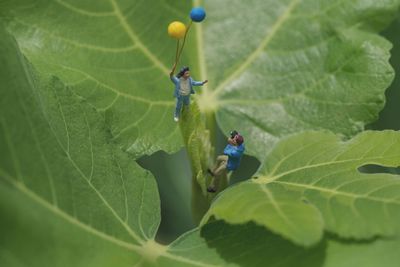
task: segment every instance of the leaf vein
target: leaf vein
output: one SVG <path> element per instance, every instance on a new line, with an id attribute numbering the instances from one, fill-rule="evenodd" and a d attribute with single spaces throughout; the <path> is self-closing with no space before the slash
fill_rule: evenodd
<path id="1" fill-rule="evenodd" d="M 137 47 L 134 45 L 129 46 L 125 47 L 115 48 L 105 47 L 93 45 L 91 44 L 83 43 L 70 39 L 57 35 L 54 33 L 38 27 L 38 26 L 30 24 L 19 19 L 13 19 L 18 23 L 28 28 L 35 29 L 51 37 L 59 40 L 66 43 L 74 46 L 91 50 L 99 51 L 109 53 L 121 53 L 135 50 Z"/>
<path id="2" fill-rule="evenodd" d="M 326 188 L 318 186 L 314 186 L 307 184 L 298 183 L 285 181 L 275 181 L 272 183 L 285 184 L 291 186 L 303 188 L 311 190 L 314 190 L 331 194 L 345 196 L 351 198 L 360 198 L 373 201 L 385 203 L 389 203 L 398 204 L 400 205 L 400 201 L 398 201 L 394 199 L 389 199 L 381 198 L 377 197 L 367 196 L 363 194 L 357 194 L 348 192 L 333 190 L 335 189 Z"/>
<path id="3" fill-rule="evenodd" d="M 122 27 L 132 41 L 134 45 L 135 45 L 144 53 L 146 57 L 156 65 L 164 74 L 169 75 L 169 71 L 167 67 L 145 46 L 141 41 L 133 29 L 128 23 L 121 10 L 117 2 L 117 0 L 110 0 L 111 5 L 112 4 L 115 14 L 119 21 Z"/>
<path id="4" fill-rule="evenodd" d="M 285 11 L 279 17 L 266 36 L 259 45 L 256 50 L 254 50 L 240 66 L 227 78 L 222 82 L 217 87 L 213 92 L 214 95 L 218 95 L 222 89 L 245 70 L 249 65 L 253 63 L 256 58 L 267 48 L 270 42 L 278 31 L 279 31 L 281 27 L 290 16 L 293 11 L 300 1 L 298 0 L 292 0 L 289 4 Z"/>
<path id="5" fill-rule="evenodd" d="M 74 13 L 86 16 L 99 17 L 113 16 L 114 14 L 114 12 L 95 12 L 89 11 L 79 8 L 78 8 L 71 4 L 61 0 L 56 0 L 55 2 L 59 4 L 70 11 L 74 12 Z"/>
<path id="6" fill-rule="evenodd" d="M 83 223 L 62 210 L 53 205 L 52 205 L 32 191 L 23 184 L 15 180 L 2 169 L 0 167 L 0 174 L 4 177 L 6 181 L 32 200 L 51 212 L 67 221 L 73 225 L 86 231 L 92 234 L 108 241 L 122 247 L 129 249 L 133 251 L 140 252 L 141 248 L 138 246 L 131 243 L 126 242 L 116 238 L 116 237 L 108 235 L 103 232 L 98 231 L 98 230 Z"/>
<path id="7" fill-rule="evenodd" d="M 170 106 L 174 104 L 174 102 L 172 101 L 152 101 L 148 99 L 136 96 L 118 91 L 118 90 L 100 81 L 94 77 L 87 73 L 78 69 L 60 64 L 55 64 L 58 66 L 64 69 L 72 71 L 80 74 L 84 76 L 88 79 L 109 90 L 123 97 L 140 102 L 149 103 L 149 104 Z"/>

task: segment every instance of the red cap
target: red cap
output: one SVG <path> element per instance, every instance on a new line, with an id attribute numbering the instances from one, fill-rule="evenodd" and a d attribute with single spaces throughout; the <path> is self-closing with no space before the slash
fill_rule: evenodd
<path id="1" fill-rule="evenodd" d="M 236 136 L 235 134 L 235 139 L 237 144 L 240 145 L 244 142 L 244 138 L 239 134 L 237 134 Z"/>

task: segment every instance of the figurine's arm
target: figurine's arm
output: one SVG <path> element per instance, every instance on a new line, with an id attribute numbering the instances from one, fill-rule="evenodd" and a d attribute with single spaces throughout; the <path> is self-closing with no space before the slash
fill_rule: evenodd
<path id="1" fill-rule="evenodd" d="M 225 151 L 224 149 L 224 154 L 225 154 L 232 157 L 237 158 L 241 157 L 242 153 L 239 151 L 234 147 L 231 148 L 225 152 Z"/>
<path id="2" fill-rule="evenodd" d="M 196 81 L 192 80 L 192 86 L 201 86 L 208 82 L 208 80 L 202 81 Z"/>
<path id="3" fill-rule="evenodd" d="M 223 153 L 226 155 L 228 155 L 230 151 L 230 145 L 227 145 L 225 148 Z"/>
<path id="4" fill-rule="evenodd" d="M 224 150 L 224 154 L 229 156 L 233 156 L 233 154 L 235 150 L 235 149 L 232 145 L 228 144 L 225 148 Z"/>
<path id="5" fill-rule="evenodd" d="M 170 78 L 172 82 L 176 85 L 179 81 L 177 77 L 173 75 L 170 75 Z"/>
<path id="6" fill-rule="evenodd" d="M 174 72 L 176 67 L 176 63 L 175 63 L 170 73 L 169 72 L 170 79 L 175 85 L 179 82 L 178 78 L 174 75 Z"/>

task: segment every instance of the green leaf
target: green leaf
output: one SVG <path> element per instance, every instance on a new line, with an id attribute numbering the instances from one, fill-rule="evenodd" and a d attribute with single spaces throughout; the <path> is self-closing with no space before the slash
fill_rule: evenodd
<path id="1" fill-rule="evenodd" d="M 158 265 L 154 263 L 163 259 L 187 266 L 207 266 L 203 261 L 195 260 L 169 252 L 167 246 L 156 243 L 154 239 L 160 220 L 160 206 L 156 183 L 150 173 L 142 169 L 113 143 L 109 143 L 110 138 L 102 116 L 83 100 L 77 97 L 56 78 L 48 80 L 39 79 L 30 65 L 19 52 L 13 39 L 0 26 L 0 61 L 3 67 L 0 71 L 2 86 L 0 101 L 0 147 L 2 154 L 0 161 L 0 232 L 0 266 L 111 266 L 117 262 L 119 266 L 131 266 L 135 264 L 149 266 Z"/>
<path id="2" fill-rule="evenodd" d="M 374 236 L 391 236 L 399 233 L 400 207 L 399 191 L 400 187 L 399 175 L 382 174 L 363 174 L 357 169 L 364 165 L 375 164 L 390 167 L 400 166 L 400 133 L 392 131 L 383 132 L 365 132 L 348 141 L 344 142 L 333 134 L 318 132 L 308 132 L 293 136 L 279 143 L 267 158 L 255 178 L 228 189 L 218 196 L 205 217 L 205 222 L 211 216 L 233 223 L 241 223 L 253 221 L 283 235 L 296 243 L 308 245 L 317 242 L 321 235 L 316 233 L 322 227 L 343 237 L 352 238 L 370 238 Z M 319 216 L 313 207 L 317 208 L 323 220 L 318 220 Z"/>
<path id="3" fill-rule="evenodd" d="M 316 208 L 301 201 L 299 194 L 288 194 L 286 189 L 278 186 L 270 187 L 262 187 L 255 184 L 244 183 L 237 186 L 233 186 L 217 198 L 203 219 L 203 223 L 207 221 L 212 216 L 234 224 L 241 224 L 249 221 L 253 221 L 259 225 L 263 225 L 275 232 L 283 235 L 299 245 L 310 245 L 316 243 L 321 239 L 323 231 L 323 221 L 320 214 Z"/>
<path id="4" fill-rule="evenodd" d="M 107 143 L 109 137 L 106 133 L 103 120 L 99 114 L 72 94 L 56 78 L 48 82 L 36 79 L 29 65 L 18 51 L 12 39 L 2 30 L 0 54 L 2 64 L 1 79 L 4 87 L 1 92 L 0 145 L 3 154 L 0 163 L 1 209 L 6 226 L 1 228 L 2 236 L 8 236 L 1 244 L 12 251 L 24 253 L 35 253 L 33 251 L 18 249 L 24 239 L 21 233 L 34 236 L 25 243 L 26 248 L 43 238 L 49 247 L 62 248 L 62 243 L 57 240 L 57 232 L 60 232 L 72 242 L 98 242 L 101 248 L 104 242 L 117 246 L 119 252 L 132 253 L 131 248 L 138 247 L 154 237 L 160 220 L 158 195 L 154 180 L 150 175 L 129 159 L 117 148 Z M 138 258 L 137 253 L 130 256 Z M 47 228 L 50 234 L 45 236 Z M 80 232 L 84 237 L 80 241 Z M 32 221 L 32 228 L 27 225 Z M 14 238 L 16 234 L 22 238 Z"/>
<path id="5" fill-rule="evenodd" d="M 244 135 L 247 147 L 246 152 L 262 160 L 275 143 L 284 136 L 307 129 L 325 129 L 348 136 L 354 135 L 362 130 L 365 124 L 374 121 L 384 105 L 384 91 L 390 84 L 394 76 L 388 61 L 391 44 L 375 33 L 394 17 L 399 5 L 398 0 L 372 1 L 355 1 L 285 0 L 281 1 L 265 0 L 246 2 L 225 0 L 227 1 L 203 1 L 208 12 L 208 20 L 203 26 L 204 63 L 212 92 L 207 92 L 199 102 L 201 108 L 216 111 L 218 122 L 224 132 L 236 129 Z M 238 14 L 243 20 L 231 14 Z"/>
<path id="6" fill-rule="evenodd" d="M 185 145 L 189 154 L 189 157 L 191 161 L 192 170 L 194 179 L 198 182 L 204 195 L 206 194 L 206 185 L 205 174 L 202 172 L 205 170 L 212 164 L 211 160 L 214 152 L 214 149 L 210 142 L 210 132 L 205 127 L 205 120 L 200 111 L 196 103 L 193 103 L 190 107 L 190 111 L 184 109 L 182 115 L 181 125 L 180 126 L 184 140 Z"/>
<path id="7" fill-rule="evenodd" d="M 42 75 L 52 74 L 58 77 L 76 93 L 86 99 L 99 110 L 104 112 L 107 122 L 110 126 L 112 134 L 122 147 L 136 157 L 162 150 L 169 152 L 177 151 L 183 144 L 177 125 L 173 120 L 173 113 L 175 102 L 173 95 L 174 86 L 168 79 L 169 70 L 173 63 L 176 42 L 166 34 L 167 24 L 176 18 L 183 20 L 187 18 L 178 9 L 190 11 L 190 2 L 185 2 L 177 9 L 165 3 L 160 5 L 159 1 L 147 2 L 123 1 L 113 0 L 97 1 L 95 6 L 92 1 L 70 1 L 66 0 L 48 1 L 24 0 L 26 1 L 2 1 L 0 14 L 6 19 L 8 29 L 16 38 L 24 54 Z M 194 60 L 184 57 L 185 63 L 194 65 Z M 189 43 L 186 51 L 192 51 Z M 155 5 L 161 8 L 148 8 Z"/>
<path id="8" fill-rule="evenodd" d="M 56 75 L 97 108 L 104 111 L 114 137 L 124 149 L 137 156 L 161 150 L 173 153 L 183 145 L 178 128 L 171 119 L 174 107 L 173 87 L 168 78 L 169 67 L 173 64 L 176 42 L 166 35 L 166 26 L 173 20 L 189 21 L 188 13 L 192 5 L 206 7 L 207 19 L 192 26 L 181 63 L 192 66 L 193 78 L 210 80 L 196 100 L 203 114 L 216 112 L 217 121 L 225 133 L 236 128 L 246 137 L 247 153 L 261 158 L 281 137 L 306 129 L 326 129 L 349 136 L 361 131 L 365 123 L 373 122 L 384 103 L 384 92 L 393 78 L 393 72 L 388 62 L 390 43 L 375 34 L 392 19 L 399 5 L 399 0 L 370 1 L 270 0 L 254 0 L 247 2 L 223 0 L 219 1 L 186 1 L 173 3 L 156 1 L 101 0 L 94 6 L 91 1 L 37 0 L 12 1 L 3 1 L 0 15 L 7 20 L 7 27 L 16 37 L 25 55 L 41 73 Z M 235 18 L 232 14 L 239 14 L 244 20 Z"/>
<path id="9" fill-rule="evenodd" d="M 352 266 L 381 267 L 397 267 L 400 259 L 399 251 L 400 245 L 400 241 L 395 239 L 383 239 L 363 241 L 354 241 L 340 239 L 331 236 L 324 238 L 322 242 L 310 248 L 305 248 L 297 246 L 268 231 L 263 228 L 252 223 L 248 223 L 243 225 L 230 225 L 220 221 L 215 221 L 203 227 L 200 234 L 196 230 L 183 236 L 169 246 L 171 246 L 170 251 L 174 251 L 182 255 L 190 255 L 191 258 L 197 258 L 202 259 L 206 257 L 211 260 L 212 255 L 208 254 L 204 246 L 199 246 L 198 243 L 200 236 L 205 239 L 209 248 L 215 249 L 218 254 L 222 258 L 228 263 L 236 266 L 251 267 L 270 267 L 274 266 L 291 267 L 348 267 Z"/>
<path id="10" fill-rule="evenodd" d="M 212 163 L 211 161 L 214 154 L 214 148 L 210 141 L 210 131 L 205 126 L 205 119 L 202 115 L 198 107 L 197 103 L 192 103 L 189 108 L 183 108 L 182 114 L 180 122 L 180 127 L 186 148 L 189 156 L 192 173 L 192 198 L 191 196 L 192 216 L 197 226 L 208 209 L 213 196 L 213 195 L 208 194 L 206 188 L 208 183 L 205 171 Z"/>
<path id="11" fill-rule="evenodd" d="M 400 244 L 400 240 L 396 239 L 388 239 L 359 242 L 339 240 L 332 238 L 329 242 L 326 251 L 326 258 L 323 267 L 349 267 L 354 266 L 375 267 L 379 266 L 386 267 L 397 267 L 400 261 L 400 256 L 399 252 Z"/>
<path id="12" fill-rule="evenodd" d="M 319 267 L 323 263 L 326 245 L 324 242 L 312 248 L 305 248 L 297 246 L 290 242 L 252 223 L 241 225 L 230 225 L 221 221 L 217 221 L 206 225 L 201 230 L 200 235 L 197 230 L 183 236 L 171 244 L 172 249 L 181 255 L 191 255 L 191 257 L 202 259 L 207 257 L 202 248 L 198 246 L 198 240 L 200 236 L 205 239 L 208 247 L 216 251 L 226 262 L 235 266 L 257 267 L 258 266 L 280 266 Z"/>

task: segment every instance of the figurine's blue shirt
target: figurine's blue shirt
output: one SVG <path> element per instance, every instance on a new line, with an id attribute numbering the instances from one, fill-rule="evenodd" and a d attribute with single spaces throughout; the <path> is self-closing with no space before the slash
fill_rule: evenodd
<path id="1" fill-rule="evenodd" d="M 245 150 L 245 147 L 243 143 L 242 144 L 238 146 L 234 146 L 230 144 L 227 145 L 224 150 L 224 154 L 228 156 L 227 169 L 228 170 L 230 171 L 235 170 L 237 169 L 240 163 L 240 160 Z"/>
<path id="2" fill-rule="evenodd" d="M 180 79 L 179 79 L 175 76 L 171 76 L 170 78 L 173 83 L 175 84 L 174 97 L 179 97 L 180 85 Z M 187 78 L 189 79 L 190 90 L 190 94 L 194 94 L 195 92 L 192 87 L 193 86 L 201 86 L 205 83 L 198 81 L 194 81 L 191 77 Z"/>

